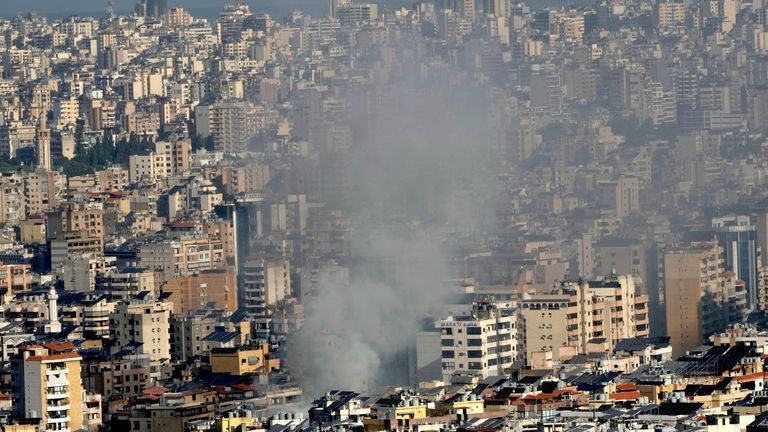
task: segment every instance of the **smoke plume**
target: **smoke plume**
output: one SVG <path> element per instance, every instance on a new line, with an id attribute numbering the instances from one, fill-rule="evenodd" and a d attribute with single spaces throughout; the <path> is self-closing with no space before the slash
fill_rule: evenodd
<path id="1" fill-rule="evenodd" d="M 426 318 L 435 316 L 454 291 L 448 280 L 452 277 L 447 264 L 450 254 L 445 240 L 470 233 L 488 216 L 484 202 L 493 189 L 493 170 L 489 164 L 494 146 L 487 130 L 487 114 L 482 87 L 468 80 L 446 80 L 421 79 L 400 81 L 368 93 L 366 106 L 361 105 L 359 96 L 346 100 L 352 118 L 373 117 L 370 127 L 356 134 L 348 165 L 348 181 L 352 185 L 350 197 L 343 205 L 353 220 L 352 249 L 349 282 L 327 275 L 323 277 L 316 296 L 305 305 L 306 319 L 302 329 L 291 341 L 289 356 L 310 400 L 331 389 L 343 388 L 361 391 L 377 391 L 383 386 L 408 384 L 408 350 L 415 342 L 415 333 L 423 329 Z M 370 107 L 371 97 L 376 101 L 372 113 Z"/>

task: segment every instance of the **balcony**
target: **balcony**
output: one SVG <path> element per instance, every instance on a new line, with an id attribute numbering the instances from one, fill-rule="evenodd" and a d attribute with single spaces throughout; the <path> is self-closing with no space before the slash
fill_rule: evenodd
<path id="1" fill-rule="evenodd" d="M 65 376 L 58 376 L 54 375 L 48 377 L 46 384 L 47 388 L 58 387 L 65 387 L 69 385 L 69 379 Z"/>
<path id="2" fill-rule="evenodd" d="M 70 397 L 70 393 L 68 392 L 47 392 L 46 395 L 47 400 L 56 400 L 65 399 Z"/>
<path id="3" fill-rule="evenodd" d="M 59 376 L 64 376 L 68 373 L 68 369 L 66 368 L 51 368 L 46 371 L 46 375 L 49 377 L 54 376 L 58 377 Z"/>
<path id="4" fill-rule="evenodd" d="M 72 420 L 69 416 L 57 417 L 51 417 L 49 416 L 47 420 L 48 424 L 55 424 L 68 423 Z"/>
<path id="5" fill-rule="evenodd" d="M 67 411 L 70 409 L 70 405 L 67 403 L 68 404 L 54 405 L 48 405 L 46 409 L 47 409 L 48 412 L 56 412 Z"/>

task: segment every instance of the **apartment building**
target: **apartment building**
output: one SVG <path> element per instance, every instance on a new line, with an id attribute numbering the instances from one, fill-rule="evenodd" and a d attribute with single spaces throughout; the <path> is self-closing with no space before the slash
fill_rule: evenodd
<path id="1" fill-rule="evenodd" d="M 112 338 L 119 350 L 130 350 L 137 354 L 145 354 L 153 361 L 171 358 L 170 351 L 169 317 L 172 309 L 172 304 L 168 302 L 158 301 L 151 296 L 146 296 L 141 298 L 135 298 L 128 302 L 119 303 L 110 317 Z"/>
<path id="2" fill-rule="evenodd" d="M 175 174 L 184 172 L 189 169 L 189 154 L 191 150 L 191 144 L 189 139 L 177 139 L 171 142 L 165 141 L 156 141 L 154 151 L 144 154 L 130 155 L 129 160 L 128 178 L 130 182 L 149 181 L 153 181 L 170 176 Z"/>
<path id="3" fill-rule="evenodd" d="M 612 274 L 601 279 L 560 282 L 552 292 L 544 294 L 525 294 L 521 303 L 522 315 L 525 327 L 526 360 L 529 365 L 538 363 L 541 359 L 550 357 L 555 361 L 564 360 L 580 353 L 595 352 L 610 352 L 621 339 L 649 336 L 648 297 L 636 291 L 633 276 Z"/>
<path id="4" fill-rule="evenodd" d="M 59 268 L 72 257 L 83 257 L 87 255 L 92 258 L 96 258 L 103 257 L 103 239 L 99 237 L 90 237 L 84 232 L 65 232 L 64 235 L 50 241 L 51 259 L 51 268 L 55 270 Z"/>
<path id="5" fill-rule="evenodd" d="M 478 300 L 472 306 L 471 311 L 464 315 L 452 316 L 435 322 L 435 328 L 439 330 L 441 350 L 440 357 L 443 380 L 449 382 L 454 374 L 469 374 L 483 378 L 506 374 L 514 361 L 518 359 L 517 344 L 517 319 L 511 308 L 486 300 Z"/>
<path id="6" fill-rule="evenodd" d="M 131 267 L 121 269 L 113 268 L 108 271 L 97 274 L 95 278 L 95 289 L 116 299 L 128 300 L 132 297 L 142 292 L 150 292 L 157 295 L 159 293 L 155 279 L 155 272 L 140 268 Z"/>
<path id="7" fill-rule="evenodd" d="M 173 314 L 185 314 L 192 313 L 207 305 L 212 304 L 229 312 L 237 311 L 237 279 L 236 270 L 232 265 L 223 268 L 205 270 L 189 275 L 172 277 L 166 281 L 162 288 L 162 292 L 168 296 L 168 301 L 173 303 Z"/>
<path id="8" fill-rule="evenodd" d="M 667 333 L 670 337 L 674 355 L 678 356 L 702 344 L 708 336 L 726 328 L 730 320 L 738 319 L 745 311 L 746 294 L 745 283 L 735 277 L 735 273 L 724 272 L 723 251 L 721 246 L 713 242 L 697 242 L 668 248 L 664 253 L 664 263 L 663 272 Z"/>
<path id="9" fill-rule="evenodd" d="M 210 306 L 197 310 L 194 314 L 182 315 L 173 314 L 170 321 L 171 335 L 172 358 L 176 360 L 185 361 L 195 356 L 207 355 L 211 349 L 211 345 L 215 346 L 225 339 L 236 345 L 244 345 L 250 340 L 251 330 L 251 324 L 242 313 L 230 313 Z M 219 341 L 210 341 L 215 338 Z"/>
<path id="10" fill-rule="evenodd" d="M 147 357 L 141 358 L 124 358 L 109 360 L 99 360 L 84 364 L 82 369 L 83 385 L 89 392 L 96 393 L 110 399 L 115 398 L 137 397 L 142 395 L 144 388 L 152 384 L 151 368 Z"/>
<path id="11" fill-rule="evenodd" d="M 252 256 L 243 264 L 241 278 L 242 278 L 241 303 L 248 317 L 258 321 L 259 330 L 267 331 L 271 308 L 286 298 L 291 296 L 291 284 L 290 263 L 288 258 L 277 255 L 272 256 Z"/>
<path id="12" fill-rule="evenodd" d="M 34 283 L 33 275 L 29 264 L 0 264 L 0 289 L 6 289 L 10 295 L 31 290 Z"/>
<path id="13" fill-rule="evenodd" d="M 60 321 L 64 327 L 72 327 L 76 329 L 72 334 L 78 337 L 91 340 L 98 339 L 110 339 L 110 315 L 114 312 L 117 302 L 100 293 L 66 292 L 60 292 L 57 302 L 59 310 Z"/>
<path id="14" fill-rule="evenodd" d="M 269 348 L 267 344 L 263 343 L 252 346 L 239 346 L 231 348 L 215 348 L 210 351 L 210 361 L 212 372 L 217 373 L 225 373 L 238 376 L 249 374 L 264 375 L 268 374 L 271 370 L 280 368 L 280 363 L 278 359 L 269 359 Z"/>
<path id="15" fill-rule="evenodd" d="M 35 214 L 39 214 L 45 211 L 56 207 L 60 193 L 64 185 L 62 174 L 56 171 L 38 170 L 27 174 L 23 182 L 23 194 L 26 199 L 25 208 L 26 208 L 25 217 Z"/>
<path id="16" fill-rule="evenodd" d="M 212 136 L 216 150 L 231 153 L 241 153 L 247 151 L 251 139 L 255 134 L 258 114 L 253 106 L 246 103 L 238 102 L 234 103 L 219 103 L 211 105 L 201 105 L 196 108 L 195 113 L 197 132 L 203 137 Z"/>
<path id="17" fill-rule="evenodd" d="M 14 401 L 14 413 L 21 418 L 39 418 L 44 431 L 74 431 L 83 427 L 83 390 L 80 372 L 81 357 L 75 350 L 75 346 L 70 342 L 53 342 L 40 345 L 28 345 L 21 348 L 19 353 L 12 361 Z"/>
<path id="18" fill-rule="evenodd" d="M 221 239 L 197 238 L 189 238 L 177 240 L 166 240 L 140 246 L 138 254 L 140 264 L 143 268 L 156 272 L 159 278 L 156 282 L 161 283 L 174 276 L 189 274 L 223 266 L 226 260 L 224 253 L 224 246 Z"/>
<path id="19" fill-rule="evenodd" d="M 47 225 L 47 234 L 49 239 L 57 239 L 62 237 L 66 232 L 78 232 L 83 233 L 82 235 L 93 238 L 104 239 L 103 208 L 101 203 L 92 202 L 88 203 L 77 202 L 79 203 L 66 203 L 63 207 L 46 213 Z"/>

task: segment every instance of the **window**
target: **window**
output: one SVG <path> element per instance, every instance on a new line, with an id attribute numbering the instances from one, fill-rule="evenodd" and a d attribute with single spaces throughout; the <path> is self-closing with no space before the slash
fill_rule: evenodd
<path id="1" fill-rule="evenodd" d="M 482 346 L 482 339 L 468 339 L 467 341 L 467 345 L 470 346 Z"/>
<path id="2" fill-rule="evenodd" d="M 467 352 L 467 356 L 470 358 L 482 358 L 482 351 L 480 350 L 471 350 Z"/>
<path id="3" fill-rule="evenodd" d="M 455 352 L 452 350 L 443 350 L 442 353 L 442 358 L 455 358 Z"/>
<path id="4" fill-rule="evenodd" d="M 441 339 L 441 345 L 444 346 L 454 346 L 454 340 L 452 339 Z"/>
<path id="5" fill-rule="evenodd" d="M 469 362 L 468 365 L 468 369 L 473 370 L 477 370 L 482 369 L 482 363 L 480 362 Z"/>
<path id="6" fill-rule="evenodd" d="M 479 327 L 467 327 L 467 334 L 470 335 L 479 335 L 482 333 L 482 329 Z"/>

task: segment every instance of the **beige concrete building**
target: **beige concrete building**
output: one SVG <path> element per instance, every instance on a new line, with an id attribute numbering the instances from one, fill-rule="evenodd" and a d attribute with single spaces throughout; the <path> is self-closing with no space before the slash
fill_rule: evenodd
<path id="1" fill-rule="evenodd" d="M 157 283 L 161 284 L 166 280 L 176 275 L 190 274 L 204 270 L 221 267 L 225 264 L 224 245 L 220 239 L 198 238 L 194 239 L 170 240 L 140 246 L 138 255 L 140 264 L 143 268 L 156 272 L 158 276 Z"/>
<path id="2" fill-rule="evenodd" d="M 594 258 L 595 262 L 594 271 L 596 275 L 603 275 L 613 273 L 631 275 L 634 280 L 635 286 L 640 292 L 647 293 L 647 279 L 646 254 L 644 245 L 640 240 L 608 237 L 601 239 L 594 244 Z"/>
<path id="3" fill-rule="evenodd" d="M 654 5 L 652 18 L 654 24 L 658 29 L 662 30 L 685 25 L 685 17 L 686 7 L 683 0 L 661 0 Z"/>
<path id="4" fill-rule="evenodd" d="M 529 365 L 536 363 L 538 359 L 548 357 L 550 352 L 554 361 L 567 359 L 576 354 L 599 351 L 610 352 L 621 339 L 649 336 L 648 297 L 637 290 L 632 276 L 611 274 L 600 280 L 571 282 L 561 282 L 552 293 L 544 294 L 525 294 L 521 303 L 521 312 L 525 326 L 526 359 Z"/>
<path id="5" fill-rule="evenodd" d="M 42 213 L 50 209 L 55 208 L 58 203 L 59 195 L 64 186 L 62 174 L 55 171 L 37 170 L 27 174 L 23 182 L 24 188 L 24 196 L 26 199 L 26 216 Z"/>
<path id="6" fill-rule="evenodd" d="M 244 263 L 242 272 L 243 286 L 242 306 L 250 318 L 265 318 L 269 316 L 271 308 L 284 299 L 291 296 L 291 285 L 290 264 L 289 259 L 281 256 L 255 256 L 250 258 Z"/>
<path id="7" fill-rule="evenodd" d="M 205 138 L 212 135 L 216 151 L 231 153 L 241 153 L 247 150 L 251 138 L 256 134 L 259 113 L 256 108 L 246 103 L 219 103 L 211 105 L 199 105 L 195 111 L 195 119 L 198 133 Z"/>
<path id="8" fill-rule="evenodd" d="M 95 362 L 84 365 L 82 374 L 84 387 L 90 392 L 102 395 L 109 399 L 114 398 L 137 397 L 142 395 L 145 387 L 152 385 L 151 369 L 149 363 L 125 358 L 112 360 Z"/>
<path id="9" fill-rule="evenodd" d="M 46 233 L 45 219 L 27 219 L 27 220 L 19 222 L 19 236 L 22 243 L 27 244 L 45 244 L 48 240 Z"/>
<path id="10" fill-rule="evenodd" d="M 701 242 L 667 249 L 664 254 L 664 267 L 663 272 L 667 335 L 671 337 L 674 356 L 684 354 L 686 350 L 697 347 L 704 342 L 706 337 L 725 328 L 721 307 L 723 300 L 725 281 L 723 271 L 722 248 L 715 243 Z"/>
<path id="11" fill-rule="evenodd" d="M 95 182 L 101 192 L 120 192 L 124 190 L 129 183 L 129 172 L 125 168 L 117 166 L 113 166 L 97 172 L 95 174 Z"/>
<path id="12" fill-rule="evenodd" d="M 34 282 L 30 264 L 0 264 L 0 288 L 6 289 L 10 296 L 17 293 L 31 290 Z"/>
<path id="13" fill-rule="evenodd" d="M 251 324 L 249 320 L 240 317 L 213 307 L 206 307 L 188 315 L 171 315 L 171 341 L 172 356 L 173 360 L 185 361 L 195 356 L 206 356 L 213 347 L 222 346 L 220 337 L 216 342 L 207 337 L 215 332 L 231 333 L 227 338 L 226 342 L 235 345 L 246 345 L 251 339 Z"/>
<path id="14" fill-rule="evenodd" d="M 128 177 L 130 182 L 147 181 L 152 181 L 168 177 L 174 174 L 186 172 L 189 168 L 189 154 L 191 150 L 191 143 L 189 139 L 177 139 L 171 142 L 163 141 L 159 141 L 155 143 L 155 150 L 149 154 L 137 155 L 130 155 L 129 162 Z"/>
<path id="15" fill-rule="evenodd" d="M 9 224 L 17 224 L 27 216 L 26 209 L 26 200 L 24 194 L 24 180 L 22 176 L 18 174 L 13 174 L 5 176 L 0 179 L 0 223 Z"/>
<path id="16" fill-rule="evenodd" d="M 65 232 L 62 238 L 57 238 L 50 241 L 51 259 L 51 265 L 52 269 L 57 269 L 71 257 L 83 256 L 89 254 L 94 257 L 103 255 L 103 239 L 98 237 L 89 237 L 83 232 Z"/>
<path id="17" fill-rule="evenodd" d="M 173 314 L 186 314 L 194 312 L 210 303 L 221 309 L 231 312 L 237 311 L 237 280 L 236 269 L 230 265 L 224 268 L 203 270 L 192 275 L 172 277 L 166 281 L 162 288 L 162 292 L 169 295 L 168 299 L 173 305 Z"/>
<path id="18" fill-rule="evenodd" d="M 73 232 L 79 232 L 83 235 L 90 238 L 99 238 L 103 240 L 104 235 L 103 216 L 103 209 L 101 203 L 72 203 L 64 205 L 64 207 L 47 213 L 47 234 L 49 239 L 54 239 L 61 238 L 64 233 Z"/>
<path id="19" fill-rule="evenodd" d="M 56 99 L 53 103 L 53 116 L 54 126 L 58 128 L 68 127 L 66 126 L 74 127 L 80 114 L 80 106 L 78 98 L 73 96 Z"/>
<path id="20" fill-rule="evenodd" d="M 170 350 L 169 318 L 173 305 L 169 302 L 156 301 L 149 296 L 145 299 L 134 299 L 129 302 L 124 302 L 117 305 L 110 318 L 114 324 L 111 328 L 112 332 L 112 338 L 119 349 L 129 349 L 135 346 L 135 353 L 147 355 L 153 361 L 171 358 Z"/>
<path id="21" fill-rule="evenodd" d="M 114 268 L 109 271 L 99 273 L 95 279 L 95 289 L 109 295 L 113 298 L 128 300 L 132 297 L 142 292 L 149 292 L 158 295 L 155 272 L 139 268 L 128 268 L 120 269 Z"/>
<path id="22" fill-rule="evenodd" d="M 249 374 L 266 375 L 273 369 L 280 369 L 280 363 L 278 359 L 269 360 L 269 352 L 268 345 L 265 343 L 254 346 L 242 346 L 231 348 L 215 348 L 210 351 L 210 361 L 212 372 L 217 373 L 226 373 L 239 376 Z"/>
<path id="23" fill-rule="evenodd" d="M 13 360 L 14 385 L 15 411 L 22 418 L 40 418 L 43 430 L 50 431 L 58 430 L 69 431 L 77 430 L 83 427 L 83 391 L 80 373 L 81 358 L 71 342 L 39 344 L 22 347 L 18 358 Z"/>
<path id="24" fill-rule="evenodd" d="M 83 296 L 71 295 L 64 295 L 57 301 L 59 310 L 60 320 L 63 326 L 73 326 L 77 328 L 72 335 L 92 340 L 97 339 L 109 339 L 110 335 L 110 315 L 114 312 L 117 302 L 108 298 L 100 293 L 90 293 Z"/>
<path id="25" fill-rule="evenodd" d="M 222 182 L 226 193 L 235 194 L 258 191 L 263 190 L 265 186 L 271 179 L 272 174 L 269 165 L 259 163 L 255 161 L 226 167 L 222 171 Z"/>
<path id="26" fill-rule="evenodd" d="M 601 181 L 597 183 L 600 202 L 608 208 L 614 211 L 617 218 L 622 219 L 640 212 L 639 189 L 639 178 L 628 176 L 622 176 L 617 179 L 610 181 Z"/>

